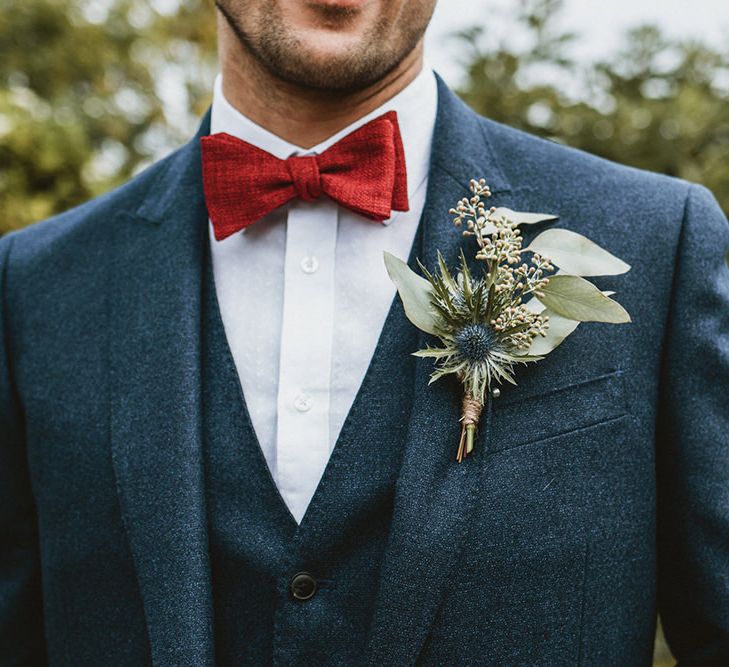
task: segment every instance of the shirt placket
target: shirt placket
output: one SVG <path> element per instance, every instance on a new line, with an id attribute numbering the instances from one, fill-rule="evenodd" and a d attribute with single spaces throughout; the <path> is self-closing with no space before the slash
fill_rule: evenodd
<path id="1" fill-rule="evenodd" d="M 315 491 L 330 454 L 329 419 L 331 364 L 333 335 L 334 271 L 338 208 L 333 201 L 320 199 L 312 203 L 296 201 L 291 204 L 287 219 L 284 271 L 284 287 L 277 409 L 276 448 L 276 483 L 283 498 L 296 520 L 300 521 Z"/>

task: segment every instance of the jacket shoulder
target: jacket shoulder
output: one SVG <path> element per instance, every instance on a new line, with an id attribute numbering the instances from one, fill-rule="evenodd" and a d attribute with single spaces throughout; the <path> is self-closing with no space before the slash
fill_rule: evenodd
<path id="1" fill-rule="evenodd" d="M 683 209 L 691 184 L 685 180 L 617 163 L 590 153 L 513 128 L 478 115 L 481 127 L 509 180 L 513 183 L 528 183 L 527 187 L 536 190 L 550 189 L 560 193 L 560 198 L 578 201 L 585 199 L 594 200 L 598 197 L 604 200 L 631 202 L 639 206 L 653 207 L 658 206 L 664 210 Z"/>
<path id="2" fill-rule="evenodd" d="M 139 216 L 140 205 L 154 192 L 156 185 L 174 162 L 177 155 L 182 149 L 178 149 L 166 157 L 156 162 L 127 182 L 104 194 L 62 213 L 6 234 L 0 240 L 6 249 L 12 247 L 12 261 L 15 266 L 30 263 L 29 269 L 48 260 L 56 260 L 65 253 L 72 251 L 77 257 L 79 252 L 86 254 L 94 251 L 99 239 L 103 239 L 104 235 L 120 216 Z"/>

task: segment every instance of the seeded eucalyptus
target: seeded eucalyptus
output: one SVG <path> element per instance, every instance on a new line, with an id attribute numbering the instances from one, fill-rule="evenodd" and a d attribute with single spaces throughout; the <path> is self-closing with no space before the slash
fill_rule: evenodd
<path id="1" fill-rule="evenodd" d="M 516 365 L 538 361 L 555 348 L 584 321 L 621 323 L 631 321 L 626 311 L 582 276 L 612 275 L 626 272 L 630 267 L 583 236 L 567 230 L 549 229 L 540 234 L 524 249 L 519 225 L 555 220 L 556 216 L 516 212 L 503 208 L 486 208 L 483 200 L 492 196 L 485 180 L 470 182 L 471 197 L 462 199 L 450 212 L 455 225 L 463 229 L 463 235 L 476 240 L 475 260 L 481 265 L 474 274 L 462 250 L 457 271 L 453 275 L 439 251 L 437 268 L 432 273 L 418 261 L 424 278 L 415 273 L 400 259 L 385 252 L 386 267 L 399 292 L 407 316 L 414 325 L 437 338 L 441 345 L 414 352 L 416 356 L 433 358 L 436 364 L 430 383 L 446 375 L 454 374 L 464 386 L 460 438 L 456 458 L 460 462 L 473 451 L 476 430 L 485 404 L 501 382 L 515 383 Z"/>

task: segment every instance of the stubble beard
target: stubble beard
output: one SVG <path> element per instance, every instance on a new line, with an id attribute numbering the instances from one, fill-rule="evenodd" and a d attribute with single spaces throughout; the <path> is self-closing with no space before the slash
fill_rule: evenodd
<path id="1" fill-rule="evenodd" d="M 415 48 L 420 40 L 430 16 L 418 16 L 404 22 L 405 26 L 394 35 L 388 35 L 388 27 L 385 21 L 379 21 L 363 36 L 358 47 L 350 50 L 345 54 L 325 61 L 311 56 L 305 47 L 290 31 L 273 3 L 264 17 L 256 20 L 252 26 L 244 28 L 241 21 L 227 8 L 222 0 L 215 0 L 216 5 L 244 49 L 270 74 L 284 82 L 324 93 L 343 95 L 357 92 L 375 84 L 396 69 Z"/>

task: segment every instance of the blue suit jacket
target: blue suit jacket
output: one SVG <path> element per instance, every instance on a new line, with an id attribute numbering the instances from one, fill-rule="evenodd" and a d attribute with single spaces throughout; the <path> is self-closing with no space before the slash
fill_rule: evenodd
<path id="1" fill-rule="evenodd" d="M 425 214 L 423 263 L 433 266 L 438 248 L 452 264 L 463 241 L 446 214 L 473 176 L 489 180 L 497 206 L 557 213 L 559 226 L 583 233 L 633 265 L 629 274 L 596 280 L 602 289 L 612 289 L 634 318 L 631 325 L 584 324 L 546 360 L 519 370 L 518 387 L 505 387 L 473 457 L 460 466 L 453 461 L 459 414 L 459 387 L 445 380 L 427 387 L 431 363 L 418 359 L 414 404 L 365 659 L 371 665 L 444 664 L 649 665 L 657 607 L 680 665 L 729 664 L 729 274 L 724 259 L 729 227 L 712 196 L 700 186 L 620 166 L 510 129 L 473 114 L 439 81 L 439 105 Z M 0 240 L 0 664 L 117 665 L 213 665 L 211 594 L 201 463 L 200 382 L 200 263 L 207 233 L 198 137 L 115 192 Z"/>

